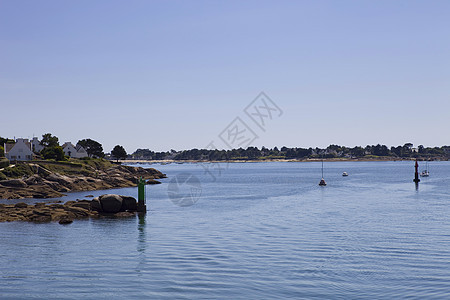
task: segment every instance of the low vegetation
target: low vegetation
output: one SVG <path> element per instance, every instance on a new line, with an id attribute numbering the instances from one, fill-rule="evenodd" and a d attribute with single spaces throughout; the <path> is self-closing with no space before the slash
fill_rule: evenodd
<path id="1" fill-rule="evenodd" d="M 27 162 L 18 162 L 12 167 L 7 167 L 0 171 L 0 179 L 13 178 L 20 178 L 24 176 L 29 176 L 35 173 L 35 167 L 39 166 L 47 170 L 63 175 L 79 175 L 95 177 L 99 171 L 104 171 L 113 166 L 111 162 L 105 159 L 93 158 L 75 159 L 71 158 L 66 161 L 58 161 L 53 159 L 45 160 L 35 160 Z"/>
<path id="2" fill-rule="evenodd" d="M 8 159 L 3 157 L 0 157 L 0 169 L 3 168 L 8 167 L 10 163 Z"/>

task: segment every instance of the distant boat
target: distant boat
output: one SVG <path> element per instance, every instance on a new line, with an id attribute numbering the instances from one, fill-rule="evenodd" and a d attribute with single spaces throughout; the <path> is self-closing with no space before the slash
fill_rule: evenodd
<path id="1" fill-rule="evenodd" d="M 426 169 L 424 172 L 423 170 L 420 174 L 421 177 L 429 177 L 429 173 Z"/>
<path id="2" fill-rule="evenodd" d="M 345 176 L 349 176 L 347 172 L 343 172 L 342 175 L 342 176 L 347 177 Z"/>
<path id="3" fill-rule="evenodd" d="M 426 162 L 426 169 L 420 173 L 420 176 L 423 177 L 429 177 L 428 164 L 428 162 Z"/>
<path id="4" fill-rule="evenodd" d="M 319 183 L 319 186 L 325 186 L 327 185 L 323 177 L 323 158 L 322 160 L 322 178 Z"/>

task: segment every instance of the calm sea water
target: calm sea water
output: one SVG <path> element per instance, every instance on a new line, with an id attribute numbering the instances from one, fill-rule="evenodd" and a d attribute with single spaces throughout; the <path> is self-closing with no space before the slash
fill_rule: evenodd
<path id="1" fill-rule="evenodd" d="M 58 224 L 0 223 L 0 299 L 73 299 L 78 298 L 101 299 L 119 298 L 132 299 L 301 299 L 441 299 L 450 297 L 450 162 L 432 162 L 429 166 L 431 177 L 423 178 L 417 190 L 413 181 L 413 162 L 325 162 L 326 187 L 317 186 L 321 176 L 320 163 L 243 163 L 223 164 L 220 175 L 215 165 L 186 164 L 152 165 L 169 175 L 162 185 L 147 186 L 148 213 L 144 218 L 83 220 L 64 226 Z M 137 197 L 137 188 L 124 188 L 112 192 Z M 106 191 L 70 194 L 65 200 L 80 198 L 88 194 L 100 195 Z M 181 199 L 193 200 L 194 205 L 183 207 Z M 208 166 L 215 178 L 204 171 Z M 341 177 L 343 171 L 348 171 L 349 177 Z"/>

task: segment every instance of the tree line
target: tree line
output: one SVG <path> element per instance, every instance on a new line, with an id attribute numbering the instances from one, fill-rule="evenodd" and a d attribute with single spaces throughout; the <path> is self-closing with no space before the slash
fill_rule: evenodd
<path id="1" fill-rule="evenodd" d="M 161 160 L 203 160 L 210 161 L 233 160 L 254 160 L 277 159 L 302 159 L 325 158 L 345 158 L 349 159 L 368 158 L 378 158 L 409 159 L 413 158 L 428 159 L 450 159 L 450 146 L 436 147 L 425 147 L 421 145 L 416 148 L 414 148 L 412 143 L 407 143 L 402 146 L 390 147 L 381 144 L 373 145 L 350 147 L 341 146 L 332 144 L 326 148 L 300 148 L 276 147 L 272 148 L 260 147 L 253 147 L 225 150 L 194 149 L 179 151 L 172 150 L 164 152 L 157 152 L 147 149 L 138 149 L 133 153 L 126 157 L 130 159 Z"/>
<path id="2" fill-rule="evenodd" d="M 364 147 L 359 146 L 351 147 L 341 146 L 332 144 L 325 148 L 303 148 L 299 147 L 289 148 L 284 146 L 280 148 L 252 147 L 233 149 L 229 150 L 207 149 L 194 149 L 178 151 L 173 150 L 162 152 L 157 152 L 147 149 L 138 149 L 131 154 L 127 154 L 122 145 L 116 145 L 112 150 L 109 156 L 104 154 L 102 145 L 96 141 L 89 138 L 77 141 L 77 144 L 81 145 L 86 151 L 89 157 L 97 158 L 126 159 L 165 160 L 175 160 L 179 161 L 188 160 L 220 161 L 233 160 L 256 160 L 279 159 L 293 159 L 342 158 L 348 159 L 371 158 L 409 159 L 413 158 L 426 159 L 435 159 L 446 160 L 450 159 L 450 146 L 434 147 L 425 147 L 421 144 L 415 149 L 412 143 L 407 143 L 401 146 L 393 146 L 389 148 L 385 145 L 368 145 Z M 66 159 L 58 138 L 49 133 L 45 133 L 42 137 L 40 144 L 44 147 L 39 153 L 35 153 L 45 159 L 49 159 L 62 160 Z M 13 140 L 0 137 L 0 157 L 4 156 L 3 143 L 13 143 Z"/>

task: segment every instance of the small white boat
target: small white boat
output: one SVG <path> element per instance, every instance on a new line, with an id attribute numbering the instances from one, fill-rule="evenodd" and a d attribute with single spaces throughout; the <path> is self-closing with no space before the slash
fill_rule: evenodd
<path id="1" fill-rule="evenodd" d="M 423 177 L 429 177 L 428 164 L 428 162 L 426 162 L 426 169 L 420 173 L 420 176 Z"/>
<path id="2" fill-rule="evenodd" d="M 349 176 L 347 172 L 343 172 L 342 175 L 342 176 L 347 177 L 345 176 Z"/>
<path id="3" fill-rule="evenodd" d="M 422 177 L 429 177 L 429 171 L 427 170 L 425 170 L 421 172 L 420 175 Z"/>

